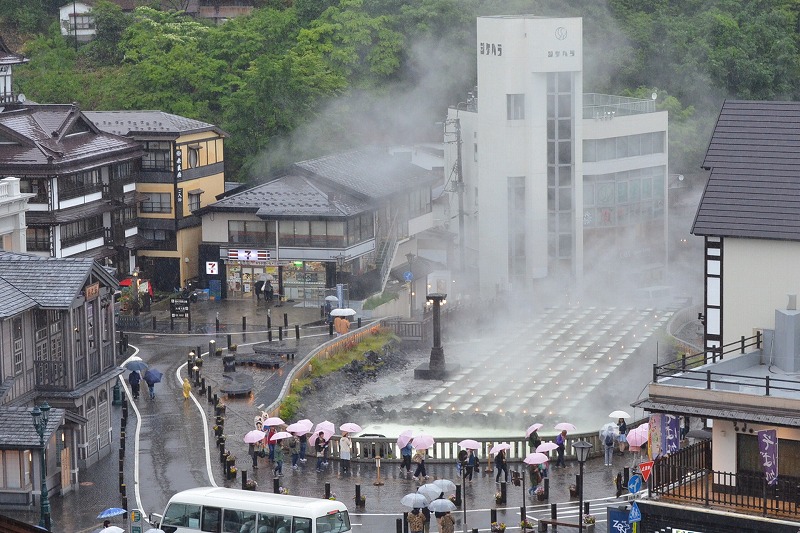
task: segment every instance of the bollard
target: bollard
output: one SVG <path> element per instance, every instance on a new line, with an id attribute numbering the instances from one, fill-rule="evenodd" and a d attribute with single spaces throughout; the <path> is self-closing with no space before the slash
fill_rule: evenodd
<path id="1" fill-rule="evenodd" d="M 207 399 L 208 403 L 212 403 L 213 400 L 212 395 L 211 387 L 210 386 L 206 389 L 207 395 Z"/>
<path id="2" fill-rule="evenodd" d="M 456 489 L 455 495 L 455 499 L 454 503 L 457 507 L 461 507 L 462 503 L 462 487 L 461 485 L 457 485 L 455 491 Z"/>
<path id="3" fill-rule="evenodd" d="M 122 491 L 122 487 L 124 484 L 124 473 L 120 471 L 119 474 L 119 488 L 120 494 Z"/>
<path id="4" fill-rule="evenodd" d="M 283 329 L 280 325 L 278 328 L 279 337 L 279 341 L 282 341 L 283 339 Z"/>
<path id="5" fill-rule="evenodd" d="M 549 476 L 548 478 L 544 478 L 544 492 L 545 500 L 549 499 Z"/>
<path id="6" fill-rule="evenodd" d="M 247 325 L 247 318 L 246 316 L 242 316 L 242 331 L 246 331 Z"/>
<path id="7" fill-rule="evenodd" d="M 504 481 L 500 483 L 501 502 L 504 506 L 507 502 L 507 483 Z"/>
<path id="8" fill-rule="evenodd" d="M 557 508 L 557 504 L 553 502 L 550 506 L 550 510 L 551 518 L 552 520 L 557 521 L 558 517 Z"/>
<path id="9" fill-rule="evenodd" d="M 357 319 L 357 327 L 360 328 L 362 327 L 362 319 L 363 318 L 359 317 Z"/>
<path id="10" fill-rule="evenodd" d="M 204 377 L 202 378 L 201 379 L 201 394 L 205 394 L 206 390 L 206 381 Z"/>
<path id="11" fill-rule="evenodd" d="M 216 404 L 217 406 L 219 402 L 218 396 L 216 393 L 214 393 L 213 398 L 213 404 L 216 408 Z"/>
<path id="12" fill-rule="evenodd" d="M 230 350 L 230 348 L 232 344 L 232 336 L 231 334 L 227 334 L 227 346 Z"/>
<path id="13" fill-rule="evenodd" d="M 490 510 L 490 523 L 498 522 L 497 521 L 497 510 L 493 508 L 491 509 Z"/>
<path id="14" fill-rule="evenodd" d="M 267 317 L 267 329 L 271 329 L 271 317 L 269 314 Z"/>
<path id="15" fill-rule="evenodd" d="M 122 507 L 123 509 L 127 509 L 128 507 L 128 500 L 127 496 L 123 496 L 122 499 Z M 126 512 L 125 514 L 127 514 Z"/>
<path id="16" fill-rule="evenodd" d="M 526 520 L 527 515 L 525 506 L 521 506 L 520 509 L 520 520 L 521 522 L 525 520 Z"/>
<path id="17" fill-rule="evenodd" d="M 403 520 L 399 518 L 397 518 L 396 521 L 396 533 L 402 533 L 403 531 Z"/>
<path id="18" fill-rule="evenodd" d="M 618 472 L 615 478 L 616 498 L 620 498 L 623 492 L 622 476 L 622 472 Z"/>
<path id="19" fill-rule="evenodd" d="M 223 465 L 224 464 L 226 460 L 225 453 L 224 445 L 220 447 L 220 461 Z"/>
<path id="20" fill-rule="evenodd" d="M 208 350 L 209 356 L 215 356 L 216 354 L 216 342 L 214 339 L 210 339 L 208 343 Z"/>
<path id="21" fill-rule="evenodd" d="M 268 342 L 272 342 L 272 332 L 270 329 L 268 332 Z"/>
<path id="22" fill-rule="evenodd" d="M 275 477 L 277 478 L 273 478 L 273 491 L 276 495 L 280 493 L 280 482 L 279 478 Z"/>
<path id="23" fill-rule="evenodd" d="M 357 503 L 361 501 L 361 485 L 356 483 L 355 488 L 355 500 Z"/>
<path id="24" fill-rule="evenodd" d="M 121 448 L 119 450 L 119 460 L 124 460 L 124 450 L 125 449 Z"/>
<path id="25" fill-rule="evenodd" d="M 220 321 L 218 315 L 215 320 L 215 332 L 218 333 L 219 333 L 220 327 Z"/>
<path id="26" fill-rule="evenodd" d="M 127 496 L 127 487 L 124 483 L 120 485 L 121 493 L 122 496 L 125 497 Z"/>
<path id="27" fill-rule="evenodd" d="M 287 313 L 283 313 L 283 318 L 284 328 L 288 329 L 288 315 Z"/>
<path id="28" fill-rule="evenodd" d="M 586 501 L 585 503 L 584 501 L 584 510 L 583 514 L 588 515 L 590 514 L 590 502 Z"/>
<path id="29" fill-rule="evenodd" d="M 295 324 L 295 335 L 296 339 L 300 340 L 300 328 L 299 324 Z"/>
<path id="30" fill-rule="evenodd" d="M 331 494 L 331 486 L 329 482 L 326 482 L 324 486 L 324 497 L 325 499 L 329 499 Z"/>
<path id="31" fill-rule="evenodd" d="M 241 487 L 244 491 L 247 484 L 247 470 L 241 470 Z"/>
<path id="32" fill-rule="evenodd" d="M 156 316 L 153 316 L 152 319 L 152 328 L 154 332 L 157 328 L 157 320 Z"/>
<path id="33" fill-rule="evenodd" d="M 332 336 L 333 336 L 333 323 L 330 323 L 329 326 L 329 335 Z"/>
<path id="34" fill-rule="evenodd" d="M 628 484 L 630 479 L 630 468 L 628 467 L 624 467 L 623 472 L 623 476 L 622 481 L 623 487 L 627 487 Z"/>

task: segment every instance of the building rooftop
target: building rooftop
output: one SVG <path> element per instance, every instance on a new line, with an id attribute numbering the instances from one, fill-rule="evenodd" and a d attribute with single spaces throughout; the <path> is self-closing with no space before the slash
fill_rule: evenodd
<path id="1" fill-rule="evenodd" d="M 609 119 L 615 116 L 623 116 L 643 114 L 657 112 L 655 100 L 651 99 L 643 99 L 596 93 L 584 93 L 583 98 L 583 119 Z"/>
<path id="2" fill-rule="evenodd" d="M 124 111 L 87 111 L 83 114 L 92 121 L 100 130 L 117 135 L 126 136 L 165 134 L 186 134 L 212 130 L 225 137 L 226 133 L 216 126 L 205 122 L 155 110 L 133 111 Z"/>

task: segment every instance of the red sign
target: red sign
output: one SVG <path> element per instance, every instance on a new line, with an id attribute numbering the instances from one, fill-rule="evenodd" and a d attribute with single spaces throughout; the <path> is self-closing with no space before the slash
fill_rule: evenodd
<path id="1" fill-rule="evenodd" d="M 644 482 L 647 482 L 652 470 L 653 464 L 654 466 L 654 461 L 644 462 L 639 465 L 640 469 Z"/>

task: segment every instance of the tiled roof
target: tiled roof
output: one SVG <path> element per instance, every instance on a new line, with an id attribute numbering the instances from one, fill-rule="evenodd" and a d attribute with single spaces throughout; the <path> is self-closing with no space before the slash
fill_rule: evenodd
<path id="1" fill-rule="evenodd" d="M 727 101 L 723 105 L 703 164 L 711 173 L 697 212 L 692 231 L 696 235 L 704 235 L 787 240 L 800 240 L 800 132 L 800 102 Z"/>
<path id="2" fill-rule="evenodd" d="M 17 64 L 28 63 L 29 59 L 19 54 L 16 54 L 12 52 L 5 43 L 1 36 L 0 39 L 0 65 L 13 65 Z"/>
<path id="3" fill-rule="evenodd" d="M 440 176 L 412 164 L 409 159 L 402 156 L 393 156 L 386 149 L 379 147 L 367 147 L 367 148 L 329 155 L 315 159 L 296 163 L 295 167 L 316 180 L 323 180 L 339 189 L 345 188 L 353 193 L 371 199 L 378 199 L 390 197 L 398 193 L 405 192 L 424 185 L 434 183 Z"/>
<path id="4" fill-rule="evenodd" d="M 33 423 L 31 412 L 32 408 L 24 407 L 0 407 L 0 449 L 19 448 L 39 448 L 40 440 Z M 64 421 L 65 413 L 64 409 L 50 408 L 47 426 L 44 433 L 45 443 Z"/>
<path id="5" fill-rule="evenodd" d="M 97 130 L 82 114 L 75 105 L 27 105 L 21 108 L 0 113 L 0 137 L 10 142 L 0 143 L 0 175 L 13 175 L 22 171 L 29 175 L 39 172 L 50 176 L 55 171 L 67 172 L 96 167 L 100 162 L 132 159 L 141 156 L 141 146 L 137 142 Z M 84 121 L 89 129 L 86 133 L 73 134 L 71 127 L 80 121 Z"/>
<path id="6" fill-rule="evenodd" d="M 54 258 L 0 251 L 0 278 L 4 283 L 0 288 L 0 317 L 12 316 L 27 308 L 29 302 L 25 300 L 18 303 L 9 301 L 9 295 L 23 294 L 28 299 L 45 308 L 69 308 L 78 295 L 93 269 L 97 276 L 105 277 L 110 284 L 115 282 L 98 264 L 96 269 L 94 260 L 87 258 Z"/>
<path id="7" fill-rule="evenodd" d="M 267 183 L 236 193 L 213 204 L 211 208 L 222 210 L 255 210 L 259 216 L 292 216 L 307 217 L 311 216 L 328 217 L 343 217 L 355 215 L 369 209 L 368 203 L 350 195 L 325 190 L 307 178 L 294 175 L 287 175 Z"/>
<path id="8" fill-rule="evenodd" d="M 146 110 L 138 111 L 88 111 L 84 113 L 97 127 L 103 131 L 117 135 L 136 137 L 137 135 L 154 134 L 185 134 L 206 131 L 214 131 L 222 135 L 226 135 L 221 129 L 214 125 L 201 121 L 159 111 Z"/>
<path id="9" fill-rule="evenodd" d="M 0 274 L 0 317 L 6 317 L 16 315 L 22 312 L 33 308 L 37 305 L 36 301 L 28 296 L 23 292 L 7 281 Z"/>

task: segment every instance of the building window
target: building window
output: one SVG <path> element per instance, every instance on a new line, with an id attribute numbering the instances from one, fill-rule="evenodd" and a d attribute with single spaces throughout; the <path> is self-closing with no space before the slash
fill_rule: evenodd
<path id="1" fill-rule="evenodd" d="M 239 244 L 274 245 L 275 241 L 275 221 L 229 221 L 228 226 L 228 242 Z"/>
<path id="2" fill-rule="evenodd" d="M 132 162 L 122 162 L 124 163 L 113 164 L 111 167 L 111 178 L 114 180 L 126 181 L 133 177 L 132 174 Z"/>
<path id="3" fill-rule="evenodd" d="M 507 209 L 508 225 L 508 276 L 512 284 L 524 283 L 525 278 L 526 262 L 525 234 L 526 230 L 526 208 L 525 197 L 526 193 L 524 177 L 509 177 L 507 181 L 507 197 L 508 205 Z"/>
<path id="4" fill-rule="evenodd" d="M 101 191 L 102 187 L 99 168 L 64 176 L 58 178 L 58 195 L 60 200 L 79 197 Z"/>
<path id="5" fill-rule="evenodd" d="M 147 193 L 148 199 L 141 202 L 140 207 L 141 212 L 146 213 L 172 213 L 172 197 L 170 193 Z"/>
<path id="6" fill-rule="evenodd" d="M 151 170 L 172 171 L 171 164 L 172 159 L 171 154 L 171 143 L 167 141 L 152 141 L 144 143 L 145 154 L 142 159 L 142 170 Z"/>
<path id="7" fill-rule="evenodd" d="M 196 168 L 199 166 L 200 156 L 200 148 L 195 146 L 194 147 L 190 146 L 188 149 L 188 162 L 189 168 Z"/>
<path id="8" fill-rule="evenodd" d="M 12 324 L 13 334 L 13 352 L 14 374 L 17 375 L 22 373 L 23 369 L 23 343 L 22 322 L 22 318 L 14 318 Z"/>
<path id="9" fill-rule="evenodd" d="M 103 215 L 98 215 L 69 223 L 61 226 L 61 241 L 62 247 L 88 241 L 103 236 L 104 232 L 103 223 Z"/>
<path id="10" fill-rule="evenodd" d="M 201 206 L 200 197 L 201 199 L 201 193 L 191 193 L 188 195 L 189 201 L 189 210 L 192 212 L 199 210 Z"/>
<path id="11" fill-rule="evenodd" d="M 522 120 L 525 118 L 524 107 L 524 94 L 507 94 L 507 120 Z"/>
<path id="12" fill-rule="evenodd" d="M 26 231 L 26 245 L 28 251 L 42 251 L 49 252 L 51 240 L 49 227 L 28 227 Z"/>

